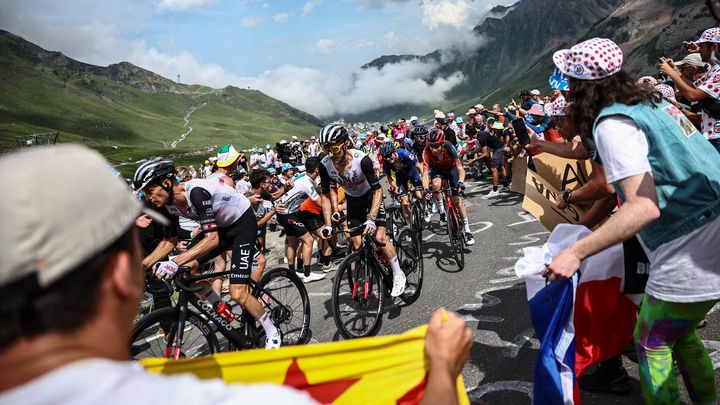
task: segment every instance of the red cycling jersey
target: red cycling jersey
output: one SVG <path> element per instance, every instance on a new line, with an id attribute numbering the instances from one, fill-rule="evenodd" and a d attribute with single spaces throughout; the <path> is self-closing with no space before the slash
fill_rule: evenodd
<path id="1" fill-rule="evenodd" d="M 431 167 L 442 170 L 448 170 L 457 164 L 458 158 L 458 154 L 454 147 L 448 140 L 444 142 L 442 155 L 438 158 L 436 154 L 432 153 L 429 146 L 424 149 L 423 154 L 423 159 L 424 167 Z"/>

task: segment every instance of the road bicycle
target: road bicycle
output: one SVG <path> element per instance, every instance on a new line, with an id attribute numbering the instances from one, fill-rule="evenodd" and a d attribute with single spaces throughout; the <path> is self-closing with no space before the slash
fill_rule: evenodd
<path id="1" fill-rule="evenodd" d="M 362 237 L 359 250 L 350 253 L 339 266 L 333 285 L 332 296 L 332 308 L 333 318 L 340 334 L 346 339 L 376 335 L 381 326 L 384 301 L 386 295 L 390 295 L 393 283 L 393 275 L 388 263 L 381 250 L 386 244 L 365 233 Z M 405 291 L 400 297 L 403 302 L 410 304 L 416 301 L 420 294 L 423 281 L 423 262 L 420 244 L 415 235 L 409 228 L 405 227 L 399 231 L 394 243 L 401 269 L 407 278 Z M 361 226 L 334 232 L 355 232 L 365 228 Z"/>
<path id="2" fill-rule="evenodd" d="M 466 239 L 463 223 L 456 206 L 453 202 L 451 190 L 448 188 L 444 188 L 439 191 L 443 194 L 442 203 L 444 206 L 446 214 L 446 224 L 451 248 L 453 256 L 458 266 L 458 270 L 462 270 L 464 267 L 464 254 Z"/>
<path id="3" fill-rule="evenodd" d="M 230 271 L 191 275 L 190 268 L 184 266 L 179 268 L 172 282 L 173 290 L 178 293 L 177 304 L 171 307 L 159 309 L 144 316 L 135 324 L 130 341 L 130 352 L 133 359 L 150 357 L 181 358 L 188 358 L 212 354 L 216 352 L 265 347 L 265 335 L 262 326 L 246 311 L 242 311 L 240 304 L 235 304 L 233 308 L 234 319 L 229 320 L 216 312 L 208 301 L 198 298 L 197 293 L 208 287 L 201 286 L 190 287 L 196 282 L 229 275 Z M 258 283 L 250 280 L 252 295 L 251 299 L 258 299 L 269 315 L 274 325 L 280 330 L 282 337 L 282 345 L 306 344 L 309 339 L 310 309 L 308 295 L 303 283 L 291 270 L 284 268 L 275 268 L 265 273 Z"/>

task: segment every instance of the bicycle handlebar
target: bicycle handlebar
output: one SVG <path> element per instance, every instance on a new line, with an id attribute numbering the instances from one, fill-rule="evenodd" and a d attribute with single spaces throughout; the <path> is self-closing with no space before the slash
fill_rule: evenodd
<path id="1" fill-rule="evenodd" d="M 191 287 L 185 285 L 180 281 L 186 279 L 186 277 L 179 277 L 179 276 L 190 273 L 190 267 L 186 266 L 180 266 L 177 271 L 172 280 L 177 289 L 189 293 L 194 293 L 199 292 L 203 290 L 203 286 Z"/>
<path id="2" fill-rule="evenodd" d="M 332 231 L 332 234 L 347 233 L 352 233 L 358 231 L 364 230 L 365 226 L 366 225 L 362 224 L 355 227 L 351 228 L 336 229 Z M 374 236 L 370 235 L 364 235 L 367 236 L 372 242 L 372 243 L 379 247 L 385 247 L 386 243 L 378 241 Z"/>

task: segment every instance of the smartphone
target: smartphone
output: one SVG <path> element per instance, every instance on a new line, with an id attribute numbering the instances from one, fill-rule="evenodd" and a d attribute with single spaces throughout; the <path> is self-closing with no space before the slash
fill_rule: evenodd
<path id="1" fill-rule="evenodd" d="M 530 143 L 530 138 L 526 127 L 523 118 L 517 118 L 510 123 L 512 124 L 515 134 L 518 139 L 519 144 L 524 147 Z"/>

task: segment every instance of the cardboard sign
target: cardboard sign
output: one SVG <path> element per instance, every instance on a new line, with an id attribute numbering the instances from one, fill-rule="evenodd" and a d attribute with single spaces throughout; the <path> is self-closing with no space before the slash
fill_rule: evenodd
<path id="1" fill-rule="evenodd" d="M 552 231 L 558 224 L 563 223 L 577 224 L 586 213 L 585 209 L 575 204 L 570 204 L 566 209 L 561 209 L 556 206 L 557 197 L 560 193 L 556 187 L 531 170 L 527 170 L 527 174 L 525 184 L 525 195 L 522 207 L 524 209 L 540 221 L 548 230 Z"/>
<path id="2" fill-rule="evenodd" d="M 526 157 L 516 157 L 512 163 L 512 180 L 510 188 L 511 192 L 519 193 L 524 194 L 525 190 L 525 186 L 527 171 L 528 169 L 527 164 Z"/>
<path id="3" fill-rule="evenodd" d="M 574 160 L 562 158 L 548 153 L 541 153 L 533 157 L 537 174 L 551 185 L 555 189 L 561 191 L 568 189 L 575 189 L 587 183 L 592 167 L 589 160 Z"/>

